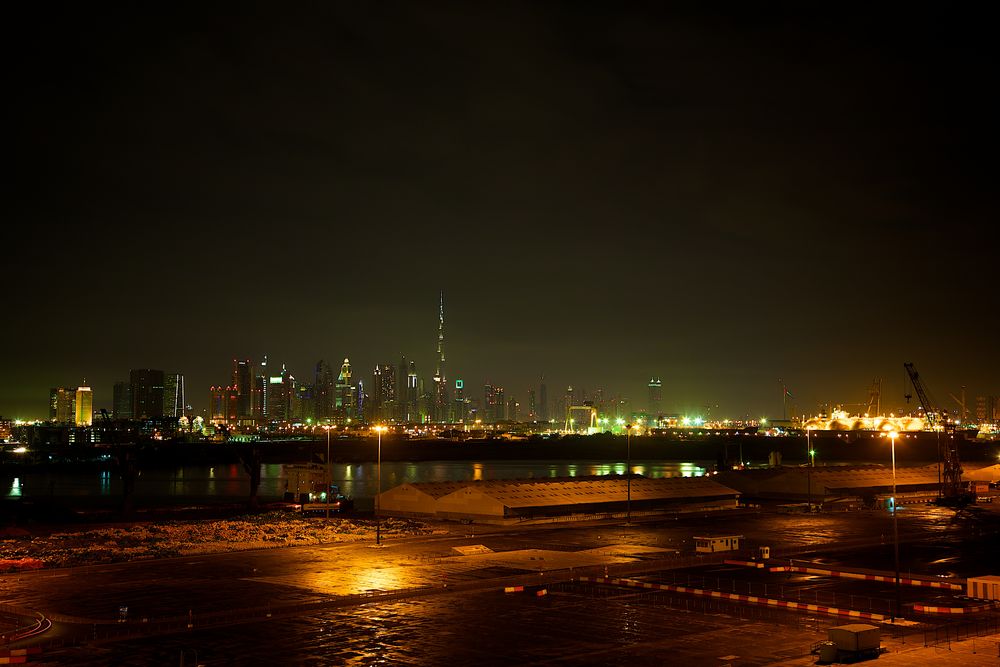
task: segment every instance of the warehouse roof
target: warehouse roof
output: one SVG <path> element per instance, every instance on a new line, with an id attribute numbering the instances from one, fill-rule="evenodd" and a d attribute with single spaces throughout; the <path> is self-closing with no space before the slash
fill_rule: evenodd
<path id="1" fill-rule="evenodd" d="M 485 480 L 457 482 L 410 483 L 412 487 L 434 498 L 440 498 L 465 489 L 482 493 L 509 507 L 537 507 L 616 502 L 624 502 L 628 497 L 628 479 L 619 475 L 580 477 L 508 480 Z M 736 496 L 740 493 L 707 477 L 688 477 L 648 478 L 634 474 L 631 480 L 631 499 L 635 501 Z"/>

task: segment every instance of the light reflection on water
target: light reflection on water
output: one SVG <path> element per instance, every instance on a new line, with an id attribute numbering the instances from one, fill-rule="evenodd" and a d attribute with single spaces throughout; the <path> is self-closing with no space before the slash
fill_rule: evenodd
<path id="1" fill-rule="evenodd" d="M 575 477 L 626 473 L 626 461 L 585 461 L 563 462 L 529 461 L 433 461 L 429 462 L 383 462 L 381 473 L 383 490 L 408 482 L 418 482 Z M 246 499 L 249 493 L 249 477 L 240 464 L 144 468 L 135 484 L 136 499 L 151 502 L 238 502 Z M 105 470 L 76 472 L 33 472 L 14 479 L 6 496 L 28 498 L 43 495 L 56 497 L 116 499 L 121 493 L 121 479 L 115 472 Z M 360 464 L 331 464 L 332 479 L 344 495 L 360 500 L 359 507 L 370 505 L 377 486 L 378 466 L 370 463 Z M 704 475 L 709 464 L 690 462 L 632 461 L 632 472 L 654 478 Z M 288 487 L 289 474 L 283 464 L 263 464 L 258 495 L 262 501 L 280 500 Z"/>

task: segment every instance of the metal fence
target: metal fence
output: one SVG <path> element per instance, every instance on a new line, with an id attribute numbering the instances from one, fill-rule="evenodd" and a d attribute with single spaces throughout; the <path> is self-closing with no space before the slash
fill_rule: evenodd
<path id="1" fill-rule="evenodd" d="M 722 614 L 745 620 L 755 620 L 811 630 L 818 633 L 842 621 L 826 617 L 821 617 L 765 606 L 747 605 L 715 598 L 697 598 L 664 591 L 625 591 L 611 587 L 587 585 L 576 583 L 561 583 L 550 586 L 550 590 L 589 597 L 614 599 L 627 603 L 657 606 L 682 611 L 706 614 Z"/>
<path id="2" fill-rule="evenodd" d="M 839 593 L 835 590 L 819 589 L 806 589 L 796 586 L 787 586 L 779 582 L 758 582 L 701 575 L 694 573 L 670 570 L 654 574 L 659 579 L 666 583 L 729 593 L 762 597 L 788 601 L 891 615 L 894 604 L 892 599 L 854 594 Z"/>
<path id="3" fill-rule="evenodd" d="M 988 617 L 965 621 L 945 624 L 929 629 L 925 629 L 920 636 L 925 647 L 947 647 L 950 651 L 953 643 L 963 642 L 981 637 L 994 636 L 1000 634 L 1000 616 L 992 615 Z M 991 644 L 996 650 L 992 652 L 1000 656 L 1000 642 L 992 639 L 983 643 L 987 653 Z M 918 638 L 911 635 L 909 639 L 914 640 Z"/>

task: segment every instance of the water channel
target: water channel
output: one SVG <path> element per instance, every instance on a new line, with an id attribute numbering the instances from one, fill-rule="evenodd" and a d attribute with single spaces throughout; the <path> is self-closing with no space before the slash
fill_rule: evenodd
<path id="1" fill-rule="evenodd" d="M 405 482 L 418 482 L 575 477 L 626 473 L 626 461 L 569 461 L 548 462 L 526 460 L 522 461 L 466 461 L 382 462 L 382 489 L 389 489 Z M 138 506 L 176 505 L 239 502 L 247 499 L 249 491 L 249 477 L 240 464 L 215 465 L 191 465 L 143 469 L 136 483 L 135 499 Z M 112 506 L 122 497 L 121 481 L 114 471 L 94 469 L 75 470 L 62 468 L 8 473 L 4 478 L 4 500 L 24 500 L 49 501 L 87 507 Z M 375 463 L 354 464 L 332 463 L 332 479 L 344 495 L 355 499 L 358 509 L 370 508 L 377 487 L 378 467 Z M 704 475 L 711 462 L 632 461 L 633 473 L 655 478 Z M 290 466 L 279 464 L 263 464 L 259 496 L 262 502 L 281 500 L 286 490 L 294 491 L 294 474 Z"/>

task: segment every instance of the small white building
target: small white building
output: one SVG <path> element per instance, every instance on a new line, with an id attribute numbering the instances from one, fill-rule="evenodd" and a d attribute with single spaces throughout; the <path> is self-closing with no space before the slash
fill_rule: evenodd
<path id="1" fill-rule="evenodd" d="M 722 536 L 712 536 L 694 537 L 696 553 L 712 553 L 739 550 L 743 535 L 724 535 Z"/>
<path id="2" fill-rule="evenodd" d="M 1000 601 L 1000 576 L 992 575 L 987 576 L 973 577 L 967 578 L 967 595 L 972 598 Z"/>

